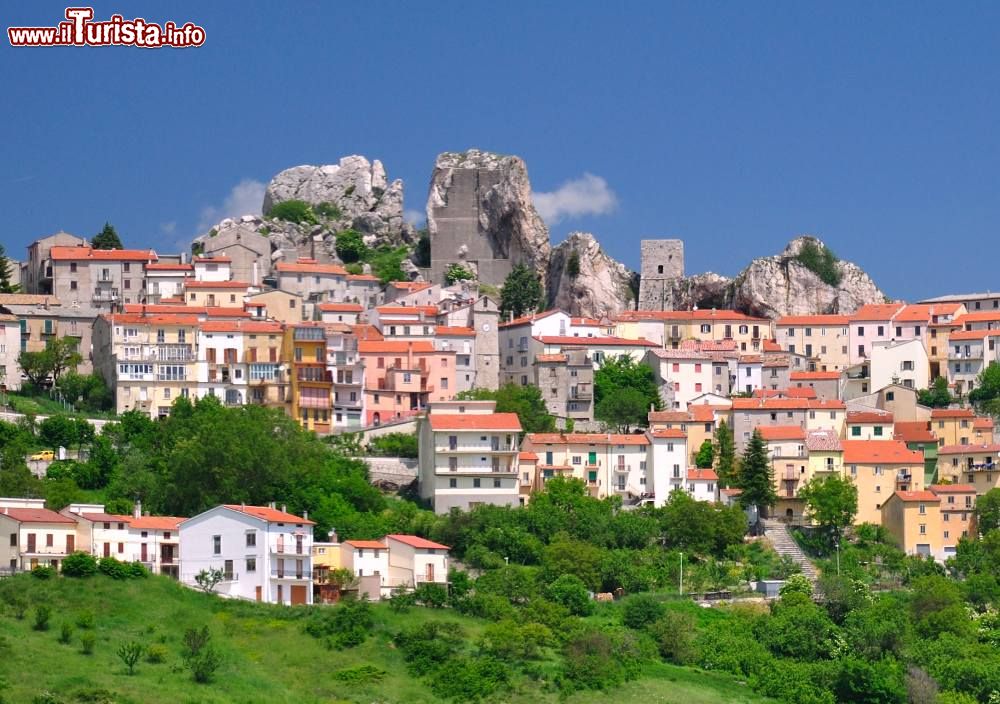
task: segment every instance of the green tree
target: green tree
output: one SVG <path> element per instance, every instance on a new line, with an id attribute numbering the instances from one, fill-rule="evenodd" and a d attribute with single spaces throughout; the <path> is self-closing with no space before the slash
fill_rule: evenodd
<path id="1" fill-rule="evenodd" d="M 101 250 L 124 249 L 123 245 L 113 225 L 107 221 L 101 231 L 92 238 L 91 245 L 94 249 Z"/>
<path id="2" fill-rule="evenodd" d="M 736 479 L 737 469 L 735 446 L 732 433 L 725 420 L 721 420 L 715 432 L 715 443 L 717 450 L 717 460 L 716 471 L 721 487 L 728 487 L 733 485 Z"/>
<path id="3" fill-rule="evenodd" d="M 60 414 L 47 417 L 39 425 L 39 438 L 43 444 L 50 448 L 64 447 L 70 448 L 78 443 L 78 430 L 74 419 Z"/>
<path id="4" fill-rule="evenodd" d="M 409 252 L 405 246 L 395 248 L 385 245 L 371 251 L 368 256 L 368 260 L 371 266 L 373 275 L 377 276 L 383 285 L 395 281 L 407 281 L 410 279 L 401 267 Z"/>
<path id="5" fill-rule="evenodd" d="M 947 408 L 954 400 L 949 391 L 948 383 L 946 378 L 940 376 L 935 378 L 929 389 L 923 389 L 918 391 L 918 402 L 922 405 L 934 408 Z"/>
<path id="6" fill-rule="evenodd" d="M 573 250 L 570 254 L 566 266 L 566 272 L 572 280 L 578 277 L 580 272 L 580 258 L 578 250 Z"/>
<path id="7" fill-rule="evenodd" d="M 467 268 L 460 264 L 454 263 L 449 266 L 445 274 L 445 280 L 448 285 L 452 285 L 460 281 L 473 280 L 476 276 Z"/>
<path id="8" fill-rule="evenodd" d="M 988 412 L 997 410 L 992 403 L 1000 397 L 1000 363 L 992 362 L 978 375 L 975 389 L 969 393 L 969 400 L 978 405 Z"/>
<path id="9" fill-rule="evenodd" d="M 19 292 L 21 288 L 19 285 L 15 284 L 11 280 L 14 274 L 12 262 L 6 254 L 4 246 L 0 243 L 0 293 L 6 294 Z"/>
<path id="10" fill-rule="evenodd" d="M 990 490 L 976 499 L 974 514 L 976 518 L 976 523 L 979 534 L 984 536 L 994 530 L 1000 528 L 1000 488 L 995 488 Z"/>
<path id="11" fill-rule="evenodd" d="M 83 361 L 78 349 L 78 340 L 68 337 L 64 337 L 50 340 L 44 349 L 36 352 L 22 351 L 17 360 L 32 386 L 42 386 L 50 377 L 56 383 L 59 379 L 61 374 L 68 369 L 73 369 Z"/>
<path id="12" fill-rule="evenodd" d="M 273 205 L 266 215 L 269 217 L 298 224 L 306 224 L 315 225 L 318 221 L 310 205 L 302 200 L 292 199 Z"/>
<path id="13" fill-rule="evenodd" d="M 544 291 L 540 280 L 536 272 L 522 263 L 514 266 L 510 273 L 505 280 L 501 293 L 500 313 L 505 319 L 508 315 L 515 318 L 537 311 L 544 301 Z"/>
<path id="14" fill-rule="evenodd" d="M 572 574 L 563 574 L 545 588 L 546 596 L 553 601 L 567 608 L 571 614 L 578 616 L 587 616 L 593 611 L 594 606 L 588 593 L 587 587 L 580 578 Z"/>
<path id="15" fill-rule="evenodd" d="M 634 389 L 642 394 L 645 409 L 641 424 L 645 425 L 645 413 L 651 408 L 659 410 L 662 404 L 652 368 L 644 362 L 637 362 L 627 355 L 610 356 L 603 360 L 594 374 L 595 403 L 599 404 L 605 397 L 620 389 Z"/>
<path id="16" fill-rule="evenodd" d="M 700 447 L 696 456 L 695 463 L 696 467 L 700 469 L 712 469 L 715 457 L 715 447 L 710 439 L 705 439 Z"/>
<path id="17" fill-rule="evenodd" d="M 795 258 L 804 266 L 815 274 L 825 283 L 831 286 L 838 286 L 841 280 L 841 274 L 837 265 L 838 260 L 835 254 L 827 247 L 811 240 L 807 240 L 802 246 Z"/>
<path id="18" fill-rule="evenodd" d="M 431 242 L 429 234 L 426 230 L 421 230 L 419 235 L 414 254 L 414 261 L 417 266 L 422 267 L 430 267 L 431 263 Z"/>
<path id="19" fill-rule="evenodd" d="M 852 524 L 858 508 L 858 489 L 851 480 L 839 475 L 832 475 L 821 478 L 813 478 L 800 489 L 799 496 L 805 503 L 809 518 L 828 531 L 834 541 L 840 540 L 843 529 Z"/>
<path id="20" fill-rule="evenodd" d="M 548 411 L 540 390 L 535 386 L 510 383 L 495 391 L 483 389 L 473 389 L 456 394 L 456 399 L 473 400 L 496 400 L 496 412 L 517 413 L 524 432 L 531 433 L 553 432 L 555 428 L 555 418 Z"/>
<path id="21" fill-rule="evenodd" d="M 759 431 L 754 430 L 743 456 L 740 471 L 735 484 L 741 491 L 739 498 L 739 502 L 742 508 L 757 507 L 761 512 L 766 512 L 767 508 L 774 505 L 778 499 L 773 482 L 773 473 L 766 447 Z"/>
<path id="22" fill-rule="evenodd" d="M 594 413 L 597 419 L 614 428 L 620 433 L 629 433 L 633 427 L 645 426 L 648 412 L 647 399 L 638 389 L 625 387 L 613 389 L 605 393 L 602 399 L 596 403 Z"/>
<path id="23" fill-rule="evenodd" d="M 337 254 L 344 263 L 351 263 L 360 261 L 366 258 L 368 252 L 368 248 L 363 239 L 362 235 L 356 231 L 349 229 L 340 232 L 336 234 L 336 242 L 335 247 Z"/>

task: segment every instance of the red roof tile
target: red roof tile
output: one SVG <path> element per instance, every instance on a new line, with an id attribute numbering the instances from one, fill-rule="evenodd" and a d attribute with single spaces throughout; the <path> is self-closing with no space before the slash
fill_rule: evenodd
<path id="1" fill-rule="evenodd" d="M 398 534 L 390 534 L 385 536 L 386 539 L 392 539 L 410 546 L 417 549 L 437 549 L 450 550 L 448 546 L 425 539 L 417 536 Z"/>
<path id="2" fill-rule="evenodd" d="M 96 250 L 89 247 L 63 246 L 54 246 L 50 248 L 49 255 L 53 261 L 77 261 L 89 259 L 99 261 L 156 261 L 158 258 L 154 250 L 117 249 L 113 250 Z"/>
<path id="3" fill-rule="evenodd" d="M 765 441 L 800 440 L 805 440 L 805 430 L 799 426 L 761 426 L 756 429 Z"/>
<path id="4" fill-rule="evenodd" d="M 984 453 L 991 454 L 996 453 L 1000 454 L 1000 443 L 967 445 L 960 444 L 952 445 L 945 445 L 938 448 L 938 455 L 955 455 L 978 454 Z"/>
<path id="5" fill-rule="evenodd" d="M 321 303 L 316 306 L 322 312 L 351 312 L 358 313 L 362 312 L 363 308 L 360 304 L 352 303 Z"/>
<path id="6" fill-rule="evenodd" d="M 144 516 L 137 519 L 132 519 L 131 527 L 135 529 L 160 530 L 172 531 L 178 529 L 180 523 L 188 519 L 184 517 L 162 516 Z"/>
<path id="7" fill-rule="evenodd" d="M 900 303 L 892 303 L 890 304 L 870 304 L 862 306 L 850 316 L 850 321 L 855 322 L 866 322 L 889 321 L 903 308 L 904 304 Z"/>
<path id="8" fill-rule="evenodd" d="M 449 326 L 435 326 L 435 334 L 439 336 L 452 337 L 470 337 L 475 336 L 475 332 L 473 328 L 469 327 Z"/>
<path id="9" fill-rule="evenodd" d="M 795 326 L 813 326 L 822 327 L 827 326 L 844 327 L 848 325 L 850 321 L 850 317 L 843 315 L 808 315 L 806 316 L 784 316 L 779 318 L 775 321 L 775 325 L 784 327 Z"/>
<path id="10" fill-rule="evenodd" d="M 717 481 L 718 479 L 717 473 L 711 469 L 705 469 L 689 468 L 687 474 L 687 479 L 694 481 Z"/>
<path id="11" fill-rule="evenodd" d="M 1000 335 L 1000 330 L 993 330 L 979 329 L 977 330 L 964 330 L 949 332 L 948 337 L 949 342 L 950 341 L 981 340 L 988 336 L 995 335 Z"/>
<path id="12" fill-rule="evenodd" d="M 918 502 L 935 503 L 940 501 L 940 498 L 934 493 L 930 491 L 896 491 L 893 495 L 905 502 Z"/>
<path id="13" fill-rule="evenodd" d="M 535 363 L 561 363 L 567 361 L 567 356 L 564 354 L 539 354 L 535 356 Z"/>
<path id="14" fill-rule="evenodd" d="M 536 453 L 528 451 L 521 451 L 518 456 L 519 461 L 527 462 L 536 461 L 540 458 Z"/>
<path id="15" fill-rule="evenodd" d="M 77 514 L 87 520 L 94 522 L 118 522 L 129 523 L 133 520 L 132 516 L 120 515 L 97 512 L 91 512 L 87 513 Z"/>
<path id="16" fill-rule="evenodd" d="M 330 264 L 321 264 L 314 261 L 300 261 L 294 262 L 278 262 L 275 267 L 277 273 L 304 273 L 346 276 L 347 272 L 342 265 Z"/>
<path id="17" fill-rule="evenodd" d="M 894 425 L 894 438 L 903 442 L 922 443 L 937 443 L 937 436 L 929 427 L 929 421 L 896 421 Z"/>
<path id="18" fill-rule="evenodd" d="M 686 433 L 678 429 L 657 429 L 649 431 L 649 433 L 653 438 L 662 439 L 686 439 Z"/>
<path id="19" fill-rule="evenodd" d="M 193 271 L 193 266 L 190 264 L 164 263 L 147 263 L 144 268 L 148 271 Z"/>
<path id="20" fill-rule="evenodd" d="M 799 371 L 790 373 L 790 380 L 795 381 L 822 380 L 840 380 L 840 372 L 834 371 Z"/>
<path id="21" fill-rule="evenodd" d="M 235 281 L 196 281 L 188 279 L 184 283 L 185 289 L 248 289 L 251 285 L 247 282 Z"/>
<path id="22" fill-rule="evenodd" d="M 648 411 L 647 416 L 648 422 L 676 422 L 685 423 L 693 421 L 691 416 L 687 411 L 667 410 L 662 411 Z"/>
<path id="23" fill-rule="evenodd" d="M 383 543 L 378 541 L 368 540 L 348 540 L 343 543 L 357 549 L 380 549 L 384 550 L 388 547 Z"/>
<path id="24" fill-rule="evenodd" d="M 935 484 L 928 487 L 930 490 L 936 494 L 949 493 L 971 493 L 975 494 L 977 492 L 976 487 L 970 484 Z"/>
<path id="25" fill-rule="evenodd" d="M 465 430 L 491 430 L 513 432 L 520 432 L 522 427 L 516 413 L 464 414 L 453 414 L 431 413 L 427 417 L 432 431 Z"/>
<path id="26" fill-rule="evenodd" d="M 953 419 L 974 418 L 976 413 L 971 409 L 933 409 L 931 412 L 931 416 L 932 420 L 945 419 Z"/>
<path id="27" fill-rule="evenodd" d="M 360 340 L 358 346 L 360 354 L 403 353 L 411 351 L 418 354 L 425 353 L 434 353 L 435 350 L 432 343 L 426 340 L 416 341 L 406 341 L 390 340 L 386 341 L 368 340 Z M 447 351 L 441 351 L 440 354 L 447 354 Z"/>
<path id="28" fill-rule="evenodd" d="M 892 413 L 876 411 L 849 411 L 847 413 L 847 422 L 858 424 L 891 424 L 895 421 Z"/>
<path id="29" fill-rule="evenodd" d="M 659 347 L 656 343 L 642 339 L 632 340 L 617 337 L 607 336 L 584 337 L 566 336 L 542 336 L 534 338 L 546 345 L 579 345 L 599 347 L 622 346 Z"/>
<path id="30" fill-rule="evenodd" d="M 922 465 L 924 461 L 923 452 L 909 450 L 904 442 L 893 440 L 844 440 L 841 442 L 844 452 L 843 461 L 847 464 L 901 464 Z"/>
<path id="31" fill-rule="evenodd" d="M 22 523 L 52 523 L 75 524 L 75 520 L 48 509 L 40 508 L 0 508 L 0 515 L 5 516 Z"/>
<path id="32" fill-rule="evenodd" d="M 223 505 L 228 509 L 246 514 L 268 522 L 297 523 L 314 525 L 313 521 L 285 512 L 268 507 L 245 505 Z"/>

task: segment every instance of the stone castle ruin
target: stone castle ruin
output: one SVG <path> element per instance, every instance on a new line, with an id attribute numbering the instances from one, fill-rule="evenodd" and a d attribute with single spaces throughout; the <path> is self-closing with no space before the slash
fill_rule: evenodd
<path id="1" fill-rule="evenodd" d="M 684 277 L 684 248 L 683 241 L 678 239 L 665 239 L 659 240 L 643 239 L 641 243 L 640 283 L 638 309 L 647 311 L 670 310 L 674 309 L 673 290 L 675 283 Z"/>

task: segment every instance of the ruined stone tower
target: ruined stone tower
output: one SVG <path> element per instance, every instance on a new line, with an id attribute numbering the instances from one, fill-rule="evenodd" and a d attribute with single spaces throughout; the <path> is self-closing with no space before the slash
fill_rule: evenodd
<path id="1" fill-rule="evenodd" d="M 674 239 L 644 240 L 641 243 L 640 287 L 638 305 L 638 310 L 673 310 L 672 282 L 684 277 L 684 249 L 682 240 Z"/>

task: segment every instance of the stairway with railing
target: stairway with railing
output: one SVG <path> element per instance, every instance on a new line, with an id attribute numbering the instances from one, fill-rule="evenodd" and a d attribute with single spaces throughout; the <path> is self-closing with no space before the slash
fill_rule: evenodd
<path id="1" fill-rule="evenodd" d="M 798 545 L 789 531 L 787 524 L 773 519 L 762 519 L 765 537 L 771 544 L 779 556 L 786 556 L 793 560 L 800 568 L 803 574 L 813 582 L 818 579 L 819 571 Z"/>

